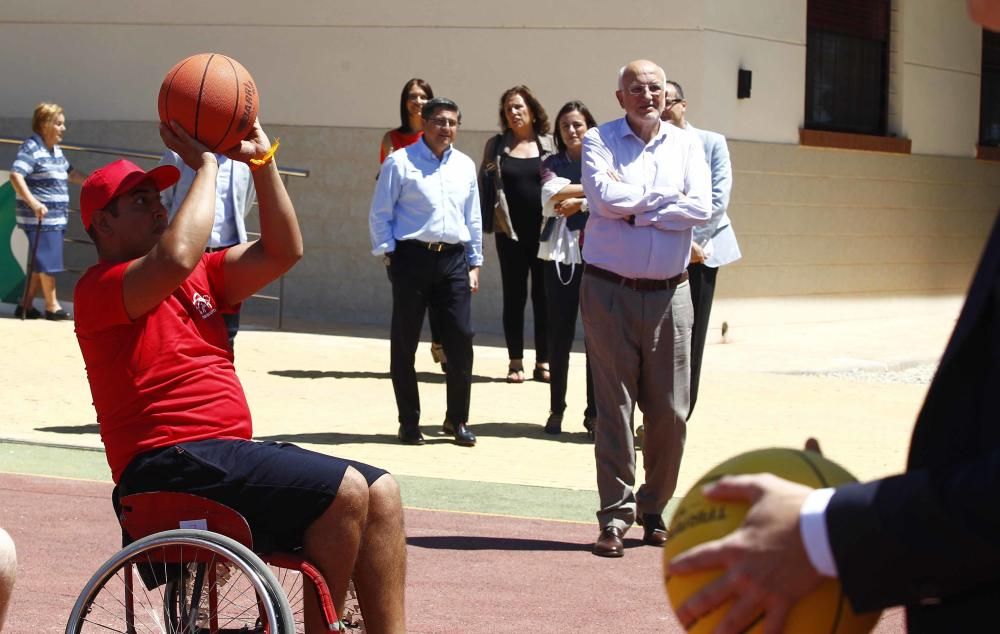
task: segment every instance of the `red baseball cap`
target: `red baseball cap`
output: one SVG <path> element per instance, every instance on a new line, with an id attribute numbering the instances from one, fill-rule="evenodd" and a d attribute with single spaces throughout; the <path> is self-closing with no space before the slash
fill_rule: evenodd
<path id="1" fill-rule="evenodd" d="M 141 183 L 150 180 L 161 191 L 175 184 L 180 179 L 180 171 L 172 165 L 164 165 L 156 167 L 146 172 L 132 162 L 123 159 L 115 161 L 93 171 L 83 183 L 80 196 L 81 218 L 85 229 L 90 228 L 94 212 L 104 208 L 117 197 L 132 190 Z"/>

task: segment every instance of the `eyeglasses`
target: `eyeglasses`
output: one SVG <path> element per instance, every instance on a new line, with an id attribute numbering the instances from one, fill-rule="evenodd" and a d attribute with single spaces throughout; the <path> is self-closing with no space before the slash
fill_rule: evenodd
<path id="1" fill-rule="evenodd" d="M 684 99 L 680 98 L 676 98 L 674 99 L 667 99 L 665 102 L 665 106 L 669 108 L 676 104 L 684 102 Z"/>
<path id="2" fill-rule="evenodd" d="M 439 128 L 446 128 L 450 127 L 454 128 L 458 128 L 460 124 L 457 120 L 440 117 L 436 117 L 429 120 L 432 124 Z"/>
<path id="3" fill-rule="evenodd" d="M 664 89 L 663 85 L 656 83 L 650 84 L 632 84 L 627 89 L 628 93 L 633 96 L 643 96 L 648 91 L 650 95 L 655 97 L 660 95 Z"/>

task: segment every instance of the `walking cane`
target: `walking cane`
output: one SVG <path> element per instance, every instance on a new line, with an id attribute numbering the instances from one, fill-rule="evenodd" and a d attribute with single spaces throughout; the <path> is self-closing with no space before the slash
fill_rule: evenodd
<path id="1" fill-rule="evenodd" d="M 22 312 L 21 319 L 23 322 L 30 307 L 26 305 L 29 300 L 29 293 L 31 285 L 31 279 L 35 266 L 35 259 L 40 237 L 42 222 L 42 218 L 38 218 L 36 223 L 35 234 L 29 249 L 29 254 L 26 265 L 24 288 L 24 292 L 21 301 Z"/>

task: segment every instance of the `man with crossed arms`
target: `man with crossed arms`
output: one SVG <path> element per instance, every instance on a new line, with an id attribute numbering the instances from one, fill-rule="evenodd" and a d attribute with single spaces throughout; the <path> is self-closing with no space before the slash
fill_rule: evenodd
<path id="1" fill-rule="evenodd" d="M 675 490 L 685 438 L 689 404 L 690 344 L 693 315 L 686 271 L 692 246 L 692 228 L 708 220 L 711 209 L 711 183 L 701 144 L 696 135 L 661 122 L 666 82 L 662 68 L 647 60 L 636 60 L 621 69 L 616 94 L 626 116 L 589 130 L 584 138 L 582 183 L 591 211 L 582 255 L 587 263 L 581 287 L 581 309 L 593 372 L 597 410 L 595 450 L 600 508 L 597 514 L 601 531 L 592 551 L 597 556 L 618 557 L 624 555 L 623 534 L 635 520 L 644 526 L 644 543 L 661 547 L 667 537 L 661 514 Z M 634 406 L 643 411 L 646 433 L 642 448 L 646 480 L 635 494 Z"/>

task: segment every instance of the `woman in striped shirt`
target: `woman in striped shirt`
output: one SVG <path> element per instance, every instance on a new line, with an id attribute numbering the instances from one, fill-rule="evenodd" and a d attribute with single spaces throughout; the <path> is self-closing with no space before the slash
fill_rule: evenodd
<path id="1" fill-rule="evenodd" d="M 66 129 L 63 109 L 58 104 L 42 103 L 35 108 L 32 121 L 33 135 L 22 143 L 10 171 L 10 180 L 17 194 L 16 214 L 18 226 L 27 234 L 29 244 L 37 243 L 33 273 L 26 282 L 29 286 L 25 305 L 18 305 L 14 316 L 36 319 L 42 315 L 32 304 L 40 287 L 45 301 L 45 318 L 51 320 L 64 320 L 72 318 L 61 306 L 56 296 L 56 285 L 54 274 L 63 271 L 63 240 L 66 228 L 69 199 L 67 183 L 82 184 L 87 175 L 74 169 L 65 157 L 57 144 L 62 141 Z"/>

